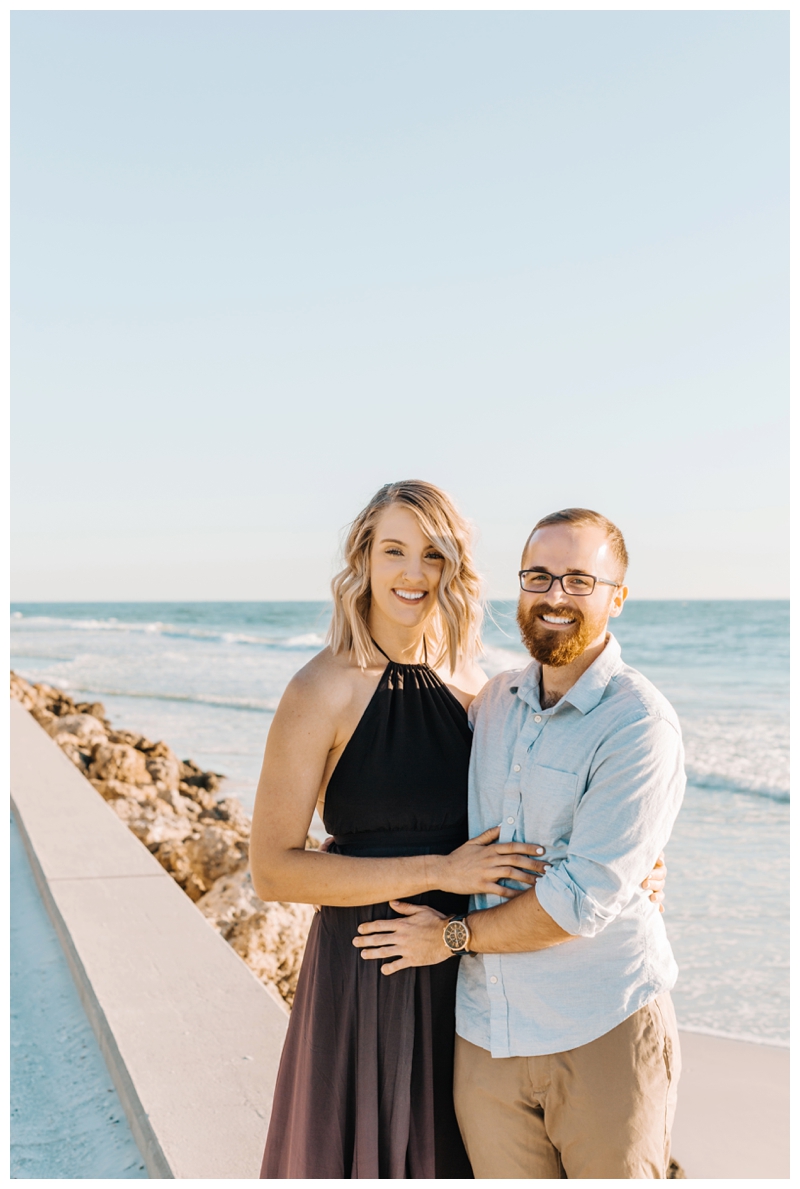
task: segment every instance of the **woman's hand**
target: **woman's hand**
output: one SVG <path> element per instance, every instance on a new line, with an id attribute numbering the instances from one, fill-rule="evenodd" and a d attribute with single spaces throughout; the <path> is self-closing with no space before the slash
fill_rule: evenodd
<path id="1" fill-rule="evenodd" d="M 450 854 L 441 858 L 441 874 L 437 885 L 441 890 L 457 894 L 494 894 L 509 900 L 527 889 L 514 889 L 503 886 L 499 881 L 507 878 L 532 887 L 550 864 L 529 857 L 544 854 L 544 848 L 534 843 L 518 842 L 497 843 L 500 827 L 493 827 L 465 843 Z"/>
<path id="2" fill-rule="evenodd" d="M 658 857 L 653 869 L 643 882 L 641 886 L 646 890 L 651 889 L 650 900 L 658 904 L 659 911 L 663 913 L 665 895 L 664 890 L 666 882 L 667 869 L 663 850 Z"/>
<path id="3" fill-rule="evenodd" d="M 403 915 L 395 919 L 365 922 L 357 928 L 359 935 L 353 939 L 353 945 L 362 950 L 361 957 L 366 960 L 375 959 L 395 959 L 381 966 L 381 974 L 388 975 L 408 967 L 437 964 L 452 957 L 452 952 L 445 944 L 443 938 L 443 922 L 449 918 L 430 907 L 410 904 L 400 901 L 390 901 L 390 908 Z"/>

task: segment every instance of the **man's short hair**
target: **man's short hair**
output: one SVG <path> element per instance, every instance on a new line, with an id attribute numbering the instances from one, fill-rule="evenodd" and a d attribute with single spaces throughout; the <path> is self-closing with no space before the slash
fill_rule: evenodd
<path id="1" fill-rule="evenodd" d="M 586 524 L 594 525 L 603 529 L 610 541 L 613 555 L 621 567 L 620 577 L 624 579 L 629 563 L 629 558 L 623 535 L 619 528 L 605 516 L 593 510 L 582 508 L 568 508 L 550 514 L 540 519 L 531 531 L 525 549 L 536 531 L 544 527 L 561 524 L 581 525 Z"/>

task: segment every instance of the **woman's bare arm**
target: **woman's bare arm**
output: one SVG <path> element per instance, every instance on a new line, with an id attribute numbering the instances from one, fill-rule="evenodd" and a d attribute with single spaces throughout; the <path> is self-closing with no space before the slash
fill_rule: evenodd
<path id="1" fill-rule="evenodd" d="M 305 849 L 306 837 L 331 751 L 341 745 L 341 722 L 346 716 L 353 689 L 351 677 L 322 655 L 293 678 L 279 704 L 269 733 L 253 816 L 250 857 L 254 890 L 262 899 L 345 906 L 377 903 L 439 889 L 465 893 L 489 891 L 509 897 L 518 894 L 498 883 L 501 878 L 532 883 L 542 864 L 529 858 L 541 849 L 525 843 L 494 844 L 498 831 L 489 831 L 447 856 L 426 855 L 391 858 L 366 858 L 338 855 Z"/>

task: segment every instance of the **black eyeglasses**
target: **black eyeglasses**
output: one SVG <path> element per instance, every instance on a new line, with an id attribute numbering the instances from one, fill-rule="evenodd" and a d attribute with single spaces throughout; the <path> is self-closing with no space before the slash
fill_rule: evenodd
<path id="1" fill-rule="evenodd" d="M 582 573 L 571 573 L 559 576 L 536 570 L 524 570 L 519 572 L 520 589 L 529 593 L 545 593 L 549 591 L 555 581 L 559 581 L 565 594 L 573 596 L 588 596 L 593 592 L 597 583 L 605 584 L 617 588 L 620 584 Z"/>

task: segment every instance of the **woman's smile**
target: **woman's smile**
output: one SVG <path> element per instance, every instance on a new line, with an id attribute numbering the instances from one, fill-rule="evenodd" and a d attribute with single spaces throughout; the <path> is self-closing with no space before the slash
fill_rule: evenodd
<path id="1" fill-rule="evenodd" d="M 402 602 L 407 603 L 418 604 L 427 597 L 427 591 L 417 589 L 413 590 L 396 588 L 392 588 L 393 592 Z"/>

